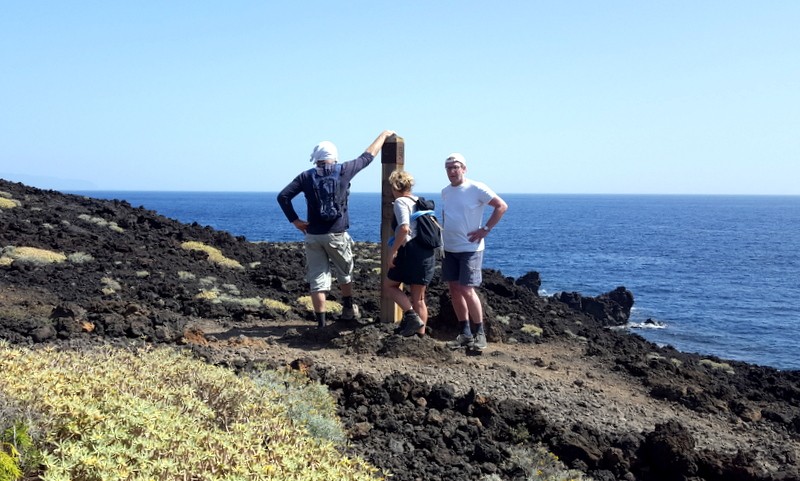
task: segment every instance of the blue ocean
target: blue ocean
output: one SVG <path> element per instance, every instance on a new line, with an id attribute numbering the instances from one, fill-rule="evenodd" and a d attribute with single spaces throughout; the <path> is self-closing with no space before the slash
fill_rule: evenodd
<path id="1" fill-rule="evenodd" d="M 484 267 L 497 269 L 507 276 L 518 277 L 532 270 L 541 273 L 543 296 L 566 290 L 594 296 L 624 285 L 634 294 L 635 302 L 630 329 L 650 341 L 682 350 L 785 369 L 800 369 L 800 197 L 787 196 L 537 195 L 500 193 L 510 206 L 506 216 L 488 238 Z M 183 222 L 195 222 L 246 237 L 250 241 L 300 241 L 302 235 L 286 220 L 276 202 L 276 193 L 118 192 L 87 191 L 80 194 L 101 198 L 121 199 Z M 356 241 L 380 242 L 380 193 L 353 193 L 350 200 L 351 234 Z M 305 203 L 301 196 L 294 200 L 297 211 L 305 218 Z M 423 195 L 438 202 L 439 194 Z"/>

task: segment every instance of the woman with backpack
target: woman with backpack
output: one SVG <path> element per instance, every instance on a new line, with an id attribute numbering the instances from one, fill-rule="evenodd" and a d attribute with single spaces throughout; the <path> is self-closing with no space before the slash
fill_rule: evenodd
<path id="1" fill-rule="evenodd" d="M 395 332 L 405 337 L 409 337 L 415 334 L 423 337 L 428 317 L 428 311 L 425 298 L 426 289 L 433 277 L 435 266 L 435 248 L 431 247 L 427 241 L 423 242 L 419 235 L 419 215 L 433 215 L 433 202 L 416 196 L 411 192 L 415 179 L 406 171 L 393 171 L 388 178 L 395 200 L 393 204 L 395 235 L 390 243 L 388 272 L 383 284 L 384 294 L 401 307 L 404 313 L 401 323 Z M 400 287 L 401 283 L 409 286 L 410 297 Z"/>

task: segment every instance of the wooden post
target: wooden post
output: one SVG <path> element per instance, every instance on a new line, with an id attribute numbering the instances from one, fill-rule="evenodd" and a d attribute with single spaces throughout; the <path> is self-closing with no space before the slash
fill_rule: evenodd
<path id="1" fill-rule="evenodd" d="M 394 200 L 391 187 L 388 182 L 389 176 L 394 170 L 404 170 L 404 141 L 402 137 L 395 135 L 385 140 L 381 153 L 382 176 L 381 217 L 381 279 L 384 280 L 387 271 L 389 250 L 388 241 L 394 234 L 391 228 L 392 221 L 394 216 L 392 204 Z M 388 297 L 381 294 L 381 322 L 394 323 L 398 322 L 402 315 L 401 309 Z"/>

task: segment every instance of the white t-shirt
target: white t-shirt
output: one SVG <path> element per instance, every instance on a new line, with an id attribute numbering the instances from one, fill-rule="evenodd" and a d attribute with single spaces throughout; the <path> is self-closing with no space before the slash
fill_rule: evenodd
<path id="1" fill-rule="evenodd" d="M 467 234 L 482 226 L 483 221 L 484 207 L 497 195 L 488 186 L 480 182 L 465 179 L 461 185 L 456 186 L 448 185 L 442 191 L 442 213 L 444 249 L 450 252 L 476 252 L 484 249 L 484 243 L 482 239 L 478 242 L 470 242 Z"/>
<path id="2" fill-rule="evenodd" d="M 410 198 L 404 196 L 396 198 L 393 204 L 393 210 L 398 227 L 405 224 L 409 226 L 410 231 L 407 236 L 405 241 L 406 243 L 413 239 L 416 234 L 416 221 L 411 222 L 411 215 L 415 210 L 416 195 Z"/>

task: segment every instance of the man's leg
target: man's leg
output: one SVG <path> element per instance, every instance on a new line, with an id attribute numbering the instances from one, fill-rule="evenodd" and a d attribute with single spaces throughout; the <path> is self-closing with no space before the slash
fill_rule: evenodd
<path id="1" fill-rule="evenodd" d="M 353 241 L 347 232 L 337 234 L 330 234 L 330 240 L 326 247 L 327 253 L 331 261 L 333 268 L 333 272 L 337 279 L 341 291 L 343 308 L 342 311 L 341 319 L 346 320 L 352 320 L 360 318 L 359 308 L 353 302 L 353 292 L 354 290 L 352 276 L 354 265 L 353 250 L 352 252 Z"/>
<path id="2" fill-rule="evenodd" d="M 481 301 L 474 287 L 470 286 L 461 286 L 461 292 L 469 315 L 468 317 L 473 324 L 482 324 L 483 320 L 483 313 Z"/>
<path id="3" fill-rule="evenodd" d="M 310 295 L 314 312 L 318 327 L 325 327 L 326 323 L 326 297 L 327 293 L 330 289 L 331 279 L 328 256 L 323 246 L 326 241 L 324 237 L 320 243 L 319 236 L 307 235 L 305 247 L 307 270 L 307 278 L 310 288 Z"/>
<path id="4" fill-rule="evenodd" d="M 469 319 L 469 307 L 465 293 L 465 289 L 470 287 L 461 285 L 458 281 L 449 281 L 448 285 L 451 301 L 457 320 L 462 321 Z"/>
<path id="5" fill-rule="evenodd" d="M 316 320 L 318 324 L 318 327 L 325 327 L 326 323 L 326 291 L 319 291 L 317 292 L 311 292 L 310 296 L 312 301 L 312 304 L 315 315 Z"/>

